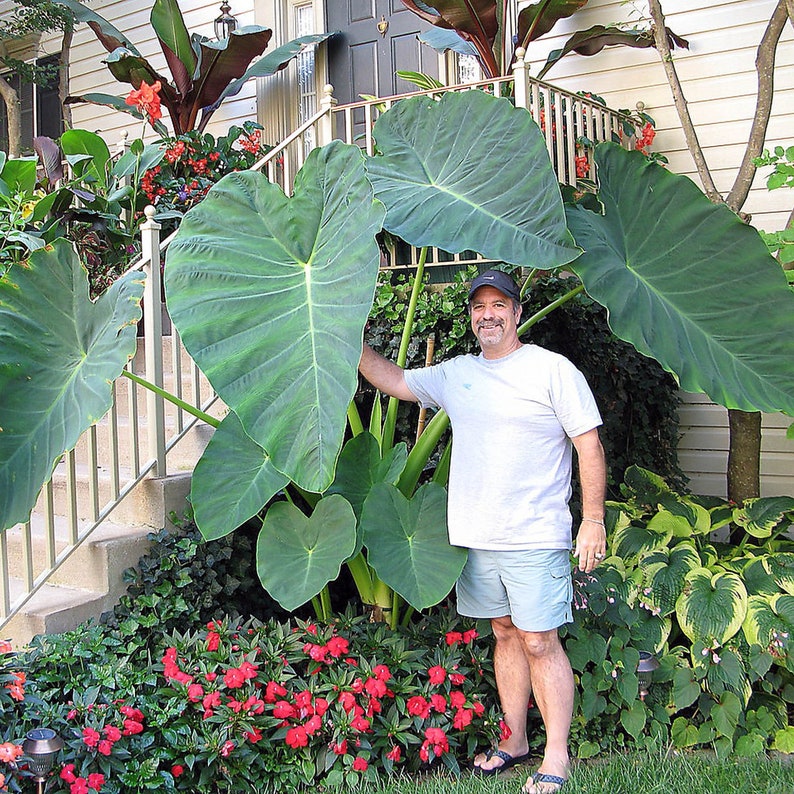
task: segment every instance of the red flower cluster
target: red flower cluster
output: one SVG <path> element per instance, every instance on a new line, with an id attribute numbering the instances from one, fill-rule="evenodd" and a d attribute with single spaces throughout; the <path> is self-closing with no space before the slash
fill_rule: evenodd
<path id="1" fill-rule="evenodd" d="M 589 160 L 586 154 L 575 156 L 575 169 L 577 178 L 584 178 L 588 176 L 590 169 L 590 165 Z"/>
<path id="2" fill-rule="evenodd" d="M 445 753 L 449 751 L 449 743 L 447 735 L 442 729 L 433 727 L 428 727 L 424 733 L 425 738 L 420 749 L 419 754 L 421 759 L 426 762 L 430 760 L 430 753 L 432 752 L 434 758 L 439 758 Z"/>
<path id="3" fill-rule="evenodd" d="M 241 135 L 237 141 L 241 148 L 255 155 L 259 154 L 261 150 L 261 130 L 255 129 L 249 133 Z"/>
<path id="4" fill-rule="evenodd" d="M 648 154 L 647 149 L 653 142 L 656 135 L 656 132 L 653 126 L 650 122 L 646 122 L 641 131 L 636 141 L 635 146 L 636 149 L 646 155 Z"/>
<path id="5" fill-rule="evenodd" d="M 150 124 L 154 125 L 154 122 L 162 117 L 161 101 L 159 94 L 162 87 L 161 82 L 157 81 L 152 85 L 147 84 L 145 81 L 141 81 L 140 86 L 138 90 L 131 90 L 125 100 L 126 105 L 137 106 L 141 112 L 147 115 Z"/>
<path id="6" fill-rule="evenodd" d="M 60 774 L 61 779 L 70 784 L 70 794 L 88 794 L 89 790 L 100 791 L 105 782 L 105 776 L 100 773 L 95 773 L 89 774 L 87 778 L 83 777 L 78 777 L 75 773 L 75 765 L 71 763 L 63 767 Z"/>
<path id="7" fill-rule="evenodd" d="M 464 632 L 453 631 L 447 632 L 445 636 L 446 644 L 449 646 L 454 646 L 460 644 L 469 644 L 478 637 L 478 633 L 475 629 L 471 629 Z"/>
<path id="8" fill-rule="evenodd" d="M 23 672 L 12 672 L 13 681 L 5 684 L 5 689 L 9 691 L 11 698 L 20 702 L 24 700 L 24 685 L 26 682 L 26 674 Z"/>

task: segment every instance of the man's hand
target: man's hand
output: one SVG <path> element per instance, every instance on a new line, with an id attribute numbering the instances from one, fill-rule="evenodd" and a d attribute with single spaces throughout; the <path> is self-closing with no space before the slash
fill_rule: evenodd
<path id="1" fill-rule="evenodd" d="M 578 559 L 578 568 L 586 573 L 590 573 L 601 561 L 604 557 L 606 552 L 606 535 L 603 523 L 594 520 L 584 519 L 580 525 L 576 540 L 576 546 L 574 554 Z"/>

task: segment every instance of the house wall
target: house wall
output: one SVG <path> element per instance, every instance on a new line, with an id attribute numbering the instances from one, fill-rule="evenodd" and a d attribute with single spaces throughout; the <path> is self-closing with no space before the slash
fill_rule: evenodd
<path id="1" fill-rule="evenodd" d="M 661 0 L 669 29 L 689 40 L 689 50 L 674 50 L 674 59 L 705 156 L 718 189 L 725 195 L 731 189 L 754 118 L 757 86 L 755 63 L 757 48 L 778 0 Z M 641 50 L 613 46 L 590 58 L 571 54 L 554 66 L 543 79 L 573 91 L 586 90 L 602 96 L 610 107 L 634 109 L 639 101 L 655 120 L 658 133 L 652 149 L 668 156 L 671 171 L 687 175 L 699 183 L 694 163 L 688 152 L 662 64 L 655 49 Z M 695 492 L 723 497 L 727 494 L 726 475 L 729 433 L 726 409 L 710 403 L 704 395 L 685 395 L 680 414 L 681 425 L 680 462 Z M 786 440 L 786 429 L 792 420 L 778 413 L 763 417 L 761 475 L 762 495 L 794 495 L 794 441 Z M 774 99 L 766 146 L 794 144 L 794 26 L 786 24 L 777 50 Z M 533 43 L 529 53 L 533 74 L 537 75 L 551 50 L 561 47 L 573 31 L 618 21 L 633 21 L 632 12 L 645 3 L 625 3 L 618 0 L 591 0 L 588 5 L 543 40 Z M 769 168 L 759 170 L 744 208 L 756 228 L 771 231 L 784 227 L 794 202 L 794 194 L 785 188 L 770 192 L 765 187 Z"/>
<path id="2" fill-rule="evenodd" d="M 755 66 L 756 51 L 777 0 L 661 0 L 668 28 L 689 41 L 689 50 L 675 49 L 673 56 L 704 153 L 720 193 L 726 194 L 731 189 L 748 137 L 755 112 L 757 81 Z M 572 91 L 587 90 L 603 97 L 610 107 L 634 109 L 639 101 L 656 122 L 657 136 L 652 149 L 668 156 L 671 171 L 689 176 L 699 183 L 693 161 L 687 149 L 664 70 L 656 50 L 610 46 L 591 58 L 572 53 L 554 66 L 543 79 Z M 637 21 L 634 9 L 647 7 L 644 2 L 626 3 L 621 0 L 591 0 L 586 7 L 569 19 L 561 21 L 552 33 L 530 46 L 531 73 L 537 75 L 551 50 L 561 47 L 573 31 L 586 29 L 596 24 Z M 776 59 L 774 100 L 766 147 L 794 143 L 794 26 L 787 24 L 781 37 Z M 752 214 L 755 228 L 771 231 L 783 228 L 793 203 L 791 191 L 765 189 L 769 167 L 758 173 L 744 210 Z"/>

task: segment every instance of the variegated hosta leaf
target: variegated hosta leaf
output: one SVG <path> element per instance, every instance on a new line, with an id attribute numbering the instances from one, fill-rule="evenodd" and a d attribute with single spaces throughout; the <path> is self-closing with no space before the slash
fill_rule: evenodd
<path id="1" fill-rule="evenodd" d="M 682 542 L 671 549 L 660 549 L 643 558 L 640 564 L 645 573 L 646 586 L 641 595 L 641 601 L 659 610 L 661 616 L 667 616 L 675 610 L 675 603 L 683 590 L 687 574 L 701 566 L 701 560 L 693 544 L 689 542 Z"/>
<path id="2" fill-rule="evenodd" d="M 647 528 L 631 525 L 616 531 L 613 536 L 612 545 L 612 553 L 625 559 L 635 558 L 659 548 L 667 545 L 673 536 L 673 526 L 682 520 L 670 514 L 662 515 L 663 510 L 648 522 Z"/>
<path id="3" fill-rule="evenodd" d="M 680 627 L 687 637 L 694 642 L 699 640 L 711 648 L 715 642 L 722 645 L 739 630 L 746 615 L 748 597 L 744 584 L 738 575 L 725 571 L 714 574 L 706 568 L 697 568 L 687 575 L 684 589 L 676 604 L 676 613 Z"/>
<path id="4" fill-rule="evenodd" d="M 674 528 L 674 535 L 678 537 L 688 537 L 694 534 L 706 534 L 712 530 L 711 518 L 708 510 L 690 499 L 676 494 L 662 494 L 659 498 L 659 504 L 667 511 L 675 516 L 686 520 L 686 526 L 680 523 L 676 524 Z"/>
<path id="5" fill-rule="evenodd" d="M 785 514 L 794 511 L 794 498 L 783 496 L 747 500 L 742 507 L 734 509 L 734 520 L 738 525 L 743 527 L 747 533 L 756 538 L 769 538 L 776 526 L 782 521 Z"/>
<path id="6" fill-rule="evenodd" d="M 780 553 L 771 555 L 767 559 L 767 565 L 772 576 L 776 584 L 783 590 L 790 595 L 794 595 L 794 554 L 790 553 Z"/>
<path id="7" fill-rule="evenodd" d="M 659 652 L 669 637 L 672 625 L 670 618 L 655 615 L 645 609 L 639 609 L 639 618 L 631 627 L 631 636 L 633 645 L 639 649 L 655 653 Z"/>
<path id="8" fill-rule="evenodd" d="M 639 466 L 631 465 L 624 474 L 624 482 L 629 491 L 639 502 L 649 505 L 657 505 L 660 495 L 673 493 L 662 477 Z"/>
<path id="9" fill-rule="evenodd" d="M 780 589 L 770 571 L 767 556 L 767 555 L 746 560 L 740 572 L 746 587 L 749 595 L 757 595 L 764 596 L 775 595 L 779 593 Z"/>
<path id="10" fill-rule="evenodd" d="M 791 657 L 790 649 L 794 647 L 794 597 L 785 593 L 771 596 L 749 596 L 747 614 L 742 626 L 745 637 L 750 645 L 757 644 L 778 658 L 785 656 Z"/>

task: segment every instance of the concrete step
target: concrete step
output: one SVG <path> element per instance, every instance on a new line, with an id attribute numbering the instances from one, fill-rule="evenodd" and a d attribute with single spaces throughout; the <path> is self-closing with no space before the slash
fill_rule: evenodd
<path id="1" fill-rule="evenodd" d="M 103 612 L 112 609 L 127 589 L 122 575 L 126 569 L 135 566 L 150 546 L 149 533 L 172 525 L 167 517 L 173 512 L 180 517 L 185 511 L 190 484 L 190 474 L 181 474 L 163 478 L 143 480 L 111 515 L 113 520 L 107 519 L 66 559 L 52 577 L 0 631 L 0 637 L 11 639 L 16 648 L 24 648 L 36 634 L 60 632 L 73 629 L 89 619 L 98 619 Z M 12 604 L 23 591 L 23 574 L 26 562 L 22 529 L 8 529 L 9 587 Z M 30 546 L 35 576 L 47 560 L 44 520 L 34 514 L 31 520 L 31 537 Z M 65 518 L 55 518 L 56 549 L 61 550 L 68 539 L 70 529 Z M 137 515 L 145 515 L 146 521 L 126 524 L 122 508 L 129 499 L 137 506 L 126 509 Z"/>

